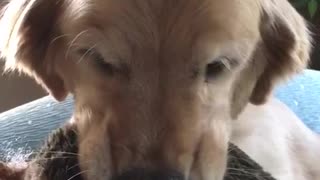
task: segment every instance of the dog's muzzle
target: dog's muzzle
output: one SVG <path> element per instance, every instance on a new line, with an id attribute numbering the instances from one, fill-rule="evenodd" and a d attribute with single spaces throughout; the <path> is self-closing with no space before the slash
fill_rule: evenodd
<path id="1" fill-rule="evenodd" d="M 184 179 L 183 175 L 175 171 L 169 170 L 152 170 L 140 168 L 136 168 L 126 171 L 118 176 L 114 177 L 113 180 L 184 180 Z"/>

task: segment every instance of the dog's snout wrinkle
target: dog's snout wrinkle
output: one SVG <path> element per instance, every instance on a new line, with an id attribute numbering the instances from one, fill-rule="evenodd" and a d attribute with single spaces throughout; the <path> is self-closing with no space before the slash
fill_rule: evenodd
<path id="1" fill-rule="evenodd" d="M 114 177 L 113 180 L 184 180 L 184 178 L 182 174 L 176 171 L 172 170 L 156 170 L 140 168 L 135 168 L 128 170 L 118 176 Z"/>

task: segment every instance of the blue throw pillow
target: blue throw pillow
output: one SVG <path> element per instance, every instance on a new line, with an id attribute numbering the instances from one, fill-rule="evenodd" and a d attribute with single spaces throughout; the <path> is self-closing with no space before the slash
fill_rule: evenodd
<path id="1" fill-rule="evenodd" d="M 320 133 L 320 71 L 307 70 L 301 75 L 296 77 L 287 83 L 277 88 L 275 94 L 280 100 L 286 104 L 289 108 L 295 112 L 298 116 L 308 127 L 317 132 Z"/>

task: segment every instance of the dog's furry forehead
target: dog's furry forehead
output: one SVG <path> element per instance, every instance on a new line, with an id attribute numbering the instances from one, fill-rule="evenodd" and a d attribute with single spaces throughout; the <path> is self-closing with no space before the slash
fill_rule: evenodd
<path id="1" fill-rule="evenodd" d="M 175 0 L 176 1 L 168 0 L 89 0 L 65 0 L 64 5 L 61 22 L 71 22 L 68 23 L 70 27 L 74 25 L 85 24 L 85 20 L 94 21 L 108 21 L 106 20 L 115 21 L 121 21 L 121 18 L 138 18 L 134 15 L 140 14 L 144 18 L 149 18 L 155 21 L 166 21 L 169 19 L 177 18 L 177 16 L 188 18 L 183 20 L 185 20 L 192 24 L 192 22 L 197 20 L 197 17 L 202 18 L 204 17 L 214 23 L 223 24 L 231 28 L 237 24 L 245 23 L 247 27 L 255 27 L 259 22 L 263 1 L 249 0 L 244 1 L 240 0 Z M 207 27 L 211 25 L 207 22 L 202 22 L 208 24 Z"/>
<path id="2" fill-rule="evenodd" d="M 168 8 L 164 10 L 169 10 L 169 8 L 188 8 L 189 7 L 196 11 L 200 11 L 199 6 L 203 10 L 206 8 L 215 8 L 216 10 L 220 9 L 224 11 L 229 8 L 232 8 L 232 11 L 236 11 L 236 7 L 243 11 L 242 7 L 255 8 L 260 9 L 262 4 L 263 0 L 255 1 L 257 0 L 249 0 L 245 1 L 237 0 L 226 0 L 222 1 L 218 0 L 174 0 L 176 1 L 168 0 L 118 0 L 120 1 L 114 0 L 62 0 L 67 8 L 68 6 L 69 10 L 74 10 L 74 12 L 81 10 L 85 10 L 90 11 L 95 9 L 111 10 L 117 7 L 122 6 L 129 6 L 139 8 L 153 8 L 154 10 L 159 9 Z M 80 12 L 85 13 L 86 11 Z M 251 11 L 254 9 L 250 9 Z"/>

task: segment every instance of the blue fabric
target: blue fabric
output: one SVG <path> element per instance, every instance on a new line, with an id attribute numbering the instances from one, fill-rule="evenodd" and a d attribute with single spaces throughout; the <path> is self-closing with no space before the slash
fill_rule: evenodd
<path id="1" fill-rule="evenodd" d="M 294 112 L 295 112 L 300 119 L 311 129 L 319 133 L 320 133 L 320 71 L 306 70 L 302 75 L 298 76 L 291 80 L 286 84 L 280 86 L 276 89 L 275 93 L 276 97 L 280 99 L 284 103 Z"/>
<path id="2" fill-rule="evenodd" d="M 73 102 L 71 97 L 68 97 L 68 99 L 62 103 L 56 102 L 53 98 L 49 97 L 45 97 L 29 103 L 0 114 L 0 161 L 19 161 L 25 159 L 36 149 L 44 143 L 44 141 L 52 130 L 56 129 L 63 125 L 65 121 L 69 119 L 73 110 Z"/>

